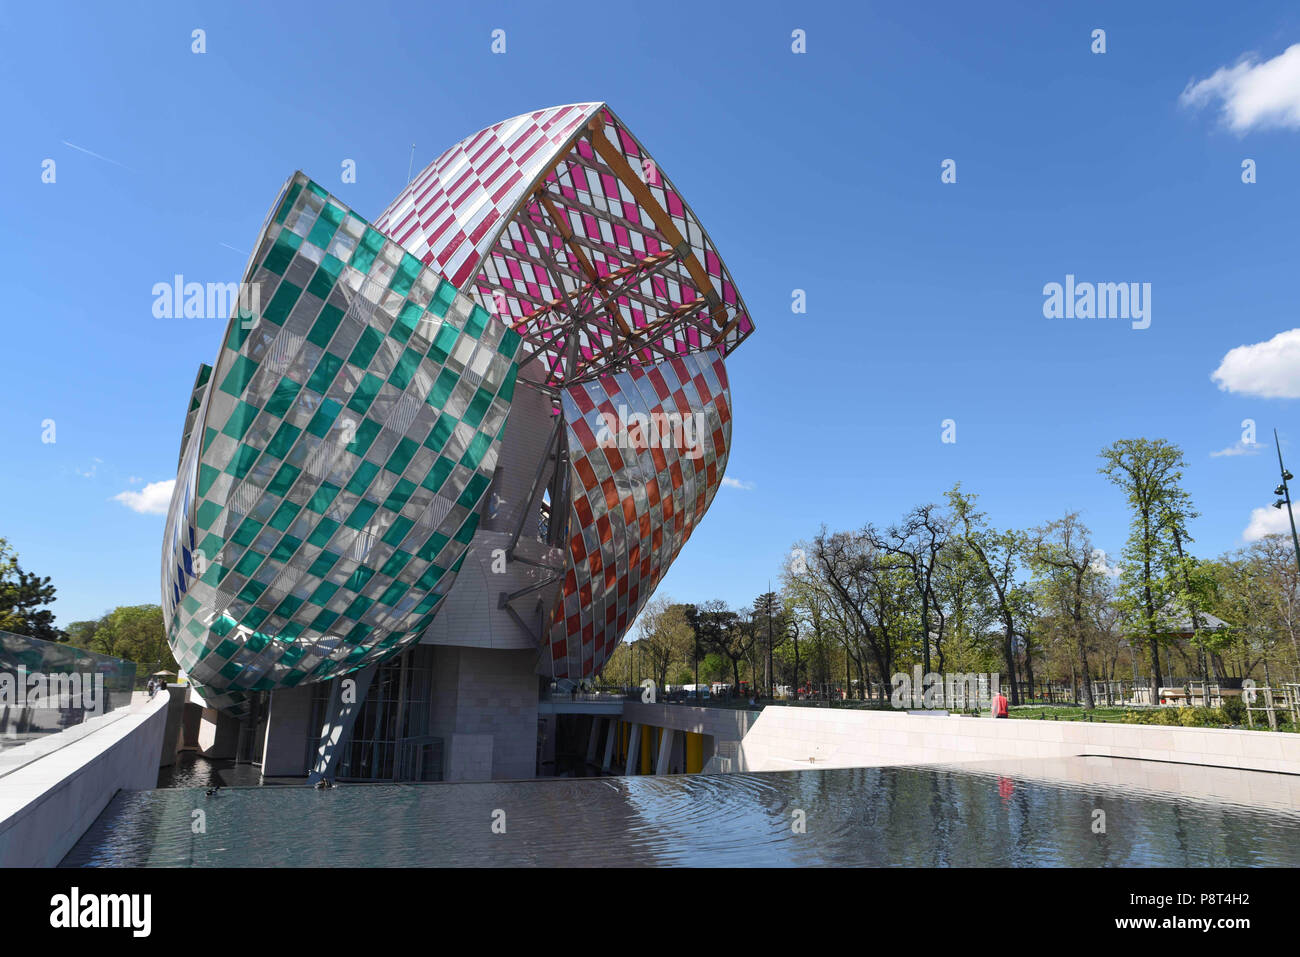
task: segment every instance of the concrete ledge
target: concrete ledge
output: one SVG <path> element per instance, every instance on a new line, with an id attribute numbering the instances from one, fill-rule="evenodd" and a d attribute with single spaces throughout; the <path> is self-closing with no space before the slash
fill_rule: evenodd
<path id="1" fill-rule="evenodd" d="M 58 864 L 118 791 L 155 788 L 171 697 L 165 694 L 133 702 L 128 715 L 7 775 L 0 784 L 0 867 L 52 867 Z"/>
<path id="2" fill-rule="evenodd" d="M 999 720 L 961 716 L 911 716 L 903 712 L 847 711 L 769 706 L 753 724 L 741 743 L 740 769 L 755 771 L 810 767 L 856 767 L 913 764 L 960 763 L 998 759 L 1046 758 L 1091 755 L 1300 775 L 1300 735 L 1274 732 L 1122 724 L 1055 722 L 1018 719 Z"/>

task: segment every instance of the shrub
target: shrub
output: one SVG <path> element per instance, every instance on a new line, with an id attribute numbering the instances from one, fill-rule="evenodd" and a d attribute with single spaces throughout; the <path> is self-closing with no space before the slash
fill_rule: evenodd
<path id="1" fill-rule="evenodd" d="M 1223 716 L 1226 724 L 1240 724 L 1246 722 L 1246 707 L 1240 697 L 1225 697 L 1219 710 Z"/>

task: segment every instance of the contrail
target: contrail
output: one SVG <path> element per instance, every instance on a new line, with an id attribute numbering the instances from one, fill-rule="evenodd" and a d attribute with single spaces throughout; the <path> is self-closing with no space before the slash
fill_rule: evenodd
<path id="1" fill-rule="evenodd" d="M 120 167 L 129 171 L 136 172 L 134 169 L 112 159 L 67 141 L 63 140 L 64 145 Z"/>

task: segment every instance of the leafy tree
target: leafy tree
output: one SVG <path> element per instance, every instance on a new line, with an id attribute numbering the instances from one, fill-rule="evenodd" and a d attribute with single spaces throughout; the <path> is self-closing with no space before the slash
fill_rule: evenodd
<path id="1" fill-rule="evenodd" d="M 1152 704 L 1157 701 L 1160 678 L 1160 647 L 1165 625 L 1160 618 L 1180 590 L 1175 536 L 1181 534 L 1186 542 L 1185 521 L 1192 513 L 1180 484 L 1185 463 L 1181 449 L 1167 440 L 1121 439 L 1101 451 L 1101 473 L 1124 491 L 1133 516 L 1125 549 L 1119 599 L 1132 632 L 1147 639 L 1151 669 L 1149 680 Z"/>
<path id="2" fill-rule="evenodd" d="M 1004 662 L 1009 674 L 1012 704 L 1020 704 L 1016 674 L 1015 637 L 1017 633 L 1017 623 L 1023 624 L 1028 615 L 1028 590 L 1019 585 L 1015 577 L 1027 549 L 1027 540 L 1023 534 L 1012 530 L 998 532 L 989 526 L 984 515 L 975 509 L 976 495 L 961 493 L 959 482 L 947 494 L 956 528 L 963 545 L 968 549 L 996 599 L 996 607 L 1004 628 L 1003 649 Z M 1028 668 L 1028 677 L 1032 687 L 1032 664 Z"/>
<path id="3" fill-rule="evenodd" d="M 23 636 L 51 641 L 62 641 L 65 637 L 64 632 L 54 626 L 54 614 L 46 606 L 55 601 L 55 588 L 50 583 L 49 577 L 42 577 L 23 571 L 19 565 L 17 556 L 5 539 L 0 538 L 0 630 Z"/>

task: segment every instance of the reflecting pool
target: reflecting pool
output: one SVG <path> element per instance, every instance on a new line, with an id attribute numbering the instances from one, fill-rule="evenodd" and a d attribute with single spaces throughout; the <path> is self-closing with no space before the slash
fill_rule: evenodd
<path id="1" fill-rule="evenodd" d="M 488 783 L 343 785 L 320 791 L 303 786 L 228 788 L 209 797 L 201 787 L 120 793 L 63 862 L 65 866 L 652 866 L 1300 866 L 1300 813 L 1294 808 L 1205 800 L 1125 788 L 1092 774 L 1045 777 L 1027 769 L 969 770 L 952 767 L 886 767 L 681 776 L 578 778 Z M 205 831 L 196 834 L 194 810 L 204 810 Z"/>

